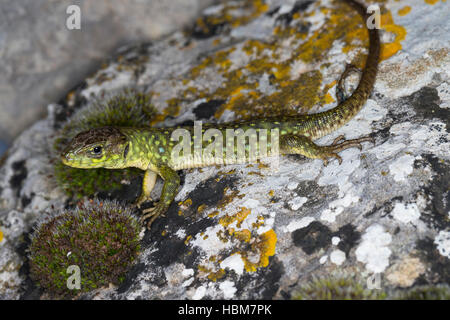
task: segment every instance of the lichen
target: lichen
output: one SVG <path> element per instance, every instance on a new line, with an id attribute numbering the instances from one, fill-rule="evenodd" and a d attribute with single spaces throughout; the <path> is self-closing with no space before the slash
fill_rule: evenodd
<path id="1" fill-rule="evenodd" d="M 244 262 L 245 270 L 248 272 L 255 272 L 259 268 L 263 267 L 267 267 L 269 263 L 269 258 L 275 254 L 275 250 L 277 241 L 277 237 L 275 232 L 272 229 L 258 236 L 251 246 L 251 249 L 246 251 L 240 252 Z M 258 256 L 259 254 L 259 261 L 255 262 L 249 257 L 256 254 Z"/>
<path id="2" fill-rule="evenodd" d="M 86 292 L 110 284 L 119 285 L 123 280 L 126 272 L 136 258 L 140 249 L 139 240 L 140 225 L 128 210 L 114 202 L 94 202 L 81 204 L 76 210 L 67 211 L 44 220 L 34 232 L 29 249 L 30 273 L 32 279 L 52 297 L 70 297 L 82 292 Z M 80 289 L 68 289 L 67 282 L 70 275 L 67 272 L 68 266 L 77 265 L 80 269 Z"/>
<path id="3" fill-rule="evenodd" d="M 276 18 L 273 27 L 272 37 L 265 40 L 253 39 L 224 48 L 205 56 L 186 73 L 186 78 L 180 80 L 182 84 L 181 98 L 167 100 L 167 105 L 155 119 L 154 123 L 162 121 L 167 117 L 178 115 L 183 99 L 190 101 L 202 99 L 225 101 L 215 112 L 215 118 L 220 119 L 227 110 L 232 112 L 237 120 L 281 115 L 291 115 L 307 112 L 315 107 L 335 102 L 334 96 L 328 91 L 336 85 L 336 81 L 323 84 L 324 72 L 330 65 L 329 59 L 331 50 L 335 47 L 335 41 L 343 41 L 342 52 L 346 54 L 355 53 L 352 63 L 360 68 L 364 67 L 365 59 L 365 51 L 368 45 L 368 35 L 361 17 L 345 3 L 333 2 L 333 8 L 316 1 L 314 10 L 303 10 L 292 13 L 288 23 L 278 23 Z M 406 29 L 394 23 L 391 13 L 386 8 L 381 7 L 381 27 L 394 35 L 392 42 L 382 44 L 381 53 L 381 60 L 387 59 L 402 49 L 401 43 L 406 37 Z M 226 9 L 229 4 L 224 4 L 219 13 L 214 13 L 214 18 L 204 17 L 198 21 L 201 25 L 200 29 L 208 28 L 231 20 L 235 11 Z M 196 83 L 207 82 L 211 71 L 220 76 L 222 83 L 214 89 L 205 86 L 195 87 Z M 234 9 L 244 10 L 249 7 L 256 8 L 262 7 L 261 2 L 249 0 L 230 4 Z M 307 33 L 314 22 L 313 16 L 319 11 L 323 16 L 324 23 L 315 27 L 313 32 Z M 266 77 L 272 89 L 268 91 L 261 87 L 261 80 Z M 247 15 L 245 21 L 235 25 L 243 25 L 260 15 Z M 242 58 L 237 63 L 234 55 L 242 56 L 247 55 L 248 59 Z"/>
<path id="4" fill-rule="evenodd" d="M 400 16 L 404 16 L 408 14 L 411 10 L 411 7 L 409 6 L 404 6 L 404 7 L 398 10 L 398 15 Z"/>

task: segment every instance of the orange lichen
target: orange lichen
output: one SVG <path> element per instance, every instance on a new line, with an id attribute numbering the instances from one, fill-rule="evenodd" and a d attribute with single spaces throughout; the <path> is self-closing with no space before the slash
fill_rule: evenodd
<path id="1" fill-rule="evenodd" d="M 3 233 L 0 228 L 0 243 L 3 239 Z"/>
<path id="2" fill-rule="evenodd" d="M 368 45 L 368 34 L 364 27 L 364 22 L 354 10 L 344 3 L 334 1 L 332 9 L 319 2 L 312 4 L 318 10 L 297 11 L 288 25 L 278 24 L 273 26 L 273 37 L 263 40 L 250 39 L 240 44 L 226 47 L 206 56 L 186 74 L 190 79 L 180 79 L 184 87 L 180 99 L 169 99 L 162 115 L 156 118 L 154 122 L 162 121 L 167 115 L 176 116 L 180 110 L 180 102 L 201 99 L 225 101 L 216 111 L 214 117 L 218 119 L 227 111 L 231 111 L 237 120 L 282 115 L 293 115 L 306 112 L 318 106 L 335 102 L 335 97 L 328 92 L 337 83 L 334 81 L 324 85 L 322 71 L 330 65 L 329 54 L 336 40 L 343 42 L 343 53 L 356 52 L 352 62 L 358 68 L 364 67 L 365 59 L 365 51 Z M 208 28 L 216 23 L 226 23 L 232 27 L 248 23 L 267 9 L 267 5 L 262 0 L 248 0 L 239 2 L 224 3 L 223 9 L 207 21 L 203 18 L 204 27 Z M 381 26 L 395 35 L 394 41 L 383 45 L 381 59 L 387 59 L 402 49 L 400 42 L 405 39 L 406 32 L 404 28 L 394 24 L 391 13 L 382 8 Z M 324 16 L 324 23 L 308 35 L 307 31 L 307 19 L 319 10 Z M 224 81 L 213 89 L 207 86 L 196 86 L 196 83 L 208 82 L 214 72 Z M 261 89 L 260 80 L 266 76 L 273 90 L 269 95 Z M 233 56 L 241 50 L 249 59 L 239 59 L 245 63 L 234 62 Z M 234 18 L 237 11 L 244 13 Z"/>
<path id="3" fill-rule="evenodd" d="M 262 234 L 261 234 L 251 246 L 251 250 L 240 253 L 244 262 L 244 267 L 247 272 L 254 272 L 260 267 L 267 267 L 269 263 L 269 257 L 274 255 L 276 246 L 277 238 L 276 233 L 272 229 Z M 256 254 L 260 256 L 258 262 L 253 262 L 254 258 L 252 257 Z"/>
<path id="4" fill-rule="evenodd" d="M 218 215 L 219 213 L 219 211 L 215 210 L 217 211 L 214 211 L 209 214 L 208 215 L 209 218 L 212 218 Z"/>
<path id="5" fill-rule="evenodd" d="M 198 269 L 199 273 L 201 276 L 205 276 L 210 280 L 214 282 L 224 277 L 226 273 L 224 269 L 220 268 L 217 271 L 213 271 L 213 269 L 203 265 L 199 265 L 197 269 Z M 214 262 L 216 257 L 212 256 L 209 260 L 209 261 Z"/>
<path id="6" fill-rule="evenodd" d="M 265 220 L 263 216 L 258 216 L 257 221 L 253 223 L 252 224 L 252 228 L 257 229 L 262 226 L 264 225 L 264 220 Z"/>
<path id="7" fill-rule="evenodd" d="M 177 204 L 180 206 L 186 207 L 186 208 L 192 205 L 192 199 L 188 198 L 187 199 L 181 202 L 181 201 Z"/>
<path id="8" fill-rule="evenodd" d="M 230 216 L 231 215 L 226 215 L 222 217 L 219 219 L 219 223 L 225 227 L 227 227 L 231 224 L 235 222 L 237 227 L 240 228 L 242 223 L 251 212 L 251 210 L 241 206 L 241 210 L 235 214 Z"/>
<path id="9" fill-rule="evenodd" d="M 247 229 L 242 230 L 236 231 L 233 234 L 234 237 L 240 241 L 245 242 L 249 242 L 251 238 L 251 231 Z"/>
<path id="10" fill-rule="evenodd" d="M 432 5 L 436 4 L 436 3 L 440 1 L 438 0 L 424 0 L 425 2 L 426 3 Z M 444 1 L 445 3 L 445 0 Z"/>
<path id="11" fill-rule="evenodd" d="M 197 211 L 198 213 L 202 213 L 206 208 L 206 204 L 200 204 L 202 205 L 198 206 Z"/>
<path id="12" fill-rule="evenodd" d="M 387 12 L 381 15 L 381 26 L 385 31 L 393 33 L 395 37 L 394 41 L 390 43 L 383 43 L 381 46 L 381 50 L 380 59 L 385 60 L 389 58 L 395 54 L 403 48 L 400 42 L 404 40 L 406 36 L 406 30 L 404 27 L 394 24 L 394 22 L 391 14 L 388 10 Z"/>
<path id="13" fill-rule="evenodd" d="M 398 15 L 400 16 L 404 16 L 408 14 L 411 10 L 411 7 L 410 6 L 406 6 L 398 10 Z"/>
<path id="14" fill-rule="evenodd" d="M 226 273 L 225 270 L 221 269 L 217 270 L 219 271 L 214 272 L 210 272 L 208 275 L 208 279 L 214 282 L 224 277 Z"/>
<path id="15" fill-rule="evenodd" d="M 325 103 L 327 104 L 332 103 L 336 101 L 331 95 L 332 94 L 328 93 L 325 96 Z"/>

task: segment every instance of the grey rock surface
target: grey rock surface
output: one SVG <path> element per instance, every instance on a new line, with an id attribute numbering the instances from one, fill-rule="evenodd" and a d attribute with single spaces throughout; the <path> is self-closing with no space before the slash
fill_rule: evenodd
<path id="1" fill-rule="evenodd" d="M 11 140 L 45 113 L 47 103 L 62 99 L 68 91 L 101 65 L 104 59 L 120 46 L 138 41 L 149 41 L 178 30 L 193 20 L 207 4 L 211 4 L 213 0 L 173 0 L 169 1 L 155 0 L 98 0 L 94 1 L 82 0 L 75 1 L 63 0 L 7 0 L 0 3 L 0 139 L 9 144 Z M 69 5 L 78 5 L 81 13 L 80 29 L 69 30 L 66 26 L 66 22 L 73 12 L 65 13 Z"/>
<path id="2" fill-rule="evenodd" d="M 252 164 L 186 170 L 180 191 L 165 217 L 156 220 L 150 231 L 143 231 L 142 255 L 121 286 L 98 289 L 83 298 L 119 299 L 289 299 L 313 276 L 325 276 L 339 272 L 355 274 L 364 281 L 378 276 L 380 287 L 385 291 L 408 288 L 423 284 L 450 284 L 450 136 L 449 132 L 450 106 L 450 18 L 445 1 L 430 5 L 418 0 L 413 0 L 409 14 L 399 14 L 406 4 L 388 0 L 384 6 L 383 56 L 374 92 L 360 113 L 344 127 L 319 141 L 326 145 L 342 134 L 351 139 L 372 133 L 376 145 L 365 144 L 363 150 L 349 149 L 342 152 L 343 164 L 333 161 L 325 167 L 321 161 L 292 156 L 281 157 L 277 166 Z M 335 84 L 346 63 L 365 56 L 364 41 L 349 28 L 361 22 L 345 5 L 330 1 L 297 2 L 274 0 L 267 3 L 253 1 L 242 7 L 233 2 L 208 8 L 204 13 L 217 18 L 187 34 L 177 33 L 153 44 L 127 48 L 121 52 L 122 59 L 116 59 L 87 79 L 64 104 L 50 104 L 46 118 L 36 123 L 16 139 L 0 170 L 0 228 L 5 237 L 0 244 L 0 298 L 34 298 L 45 297 L 28 278 L 24 251 L 33 225 L 50 208 L 63 209 L 67 199 L 52 177 L 53 140 L 66 117 L 61 115 L 87 106 L 86 101 L 124 87 L 142 86 L 153 96 L 152 101 L 161 113 L 155 126 L 173 125 L 196 120 L 222 122 L 248 115 L 252 116 L 275 110 L 285 113 L 316 111 L 332 107 Z M 427 32 L 430 20 L 441 25 L 431 33 Z M 348 79 L 348 87 L 355 87 L 357 77 Z M 158 199 L 159 181 L 152 197 Z M 263 107 L 269 101 L 268 110 Z"/>

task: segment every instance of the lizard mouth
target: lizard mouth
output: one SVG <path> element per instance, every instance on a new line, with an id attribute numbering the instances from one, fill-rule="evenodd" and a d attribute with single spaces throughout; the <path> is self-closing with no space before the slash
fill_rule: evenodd
<path id="1" fill-rule="evenodd" d="M 62 162 L 62 163 L 66 165 L 70 163 L 73 159 L 70 154 L 71 153 L 62 153 L 60 158 Z"/>

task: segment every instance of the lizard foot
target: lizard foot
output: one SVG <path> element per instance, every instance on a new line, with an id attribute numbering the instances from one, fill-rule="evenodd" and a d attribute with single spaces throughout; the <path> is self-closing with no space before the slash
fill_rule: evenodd
<path id="1" fill-rule="evenodd" d="M 136 200 L 135 204 L 139 210 L 141 207 L 141 206 L 143 203 L 148 201 L 151 202 L 153 201 L 151 197 L 147 196 L 144 196 L 143 194 Z"/>
<path id="2" fill-rule="evenodd" d="M 325 166 L 327 166 L 329 162 L 328 163 L 328 158 L 336 158 L 339 162 L 339 164 L 342 164 L 342 159 L 337 153 L 346 149 L 356 147 L 360 150 L 362 150 L 361 142 L 370 142 L 374 143 L 374 138 L 370 137 L 365 137 L 357 139 L 345 140 L 345 138 L 342 134 L 335 139 L 331 145 L 325 147 L 325 151 L 320 158 L 323 160 Z"/>
<path id="3" fill-rule="evenodd" d="M 141 212 L 144 214 L 140 219 L 141 223 L 143 223 L 147 220 L 148 220 L 147 225 L 147 229 L 149 230 L 151 226 L 151 224 L 155 221 L 157 217 L 161 216 L 165 216 L 164 214 L 167 209 L 167 206 L 165 206 L 160 202 L 158 202 L 155 206 L 151 208 L 145 209 Z"/>
<path id="4" fill-rule="evenodd" d="M 338 144 L 339 142 L 344 141 L 345 141 L 345 136 L 343 135 L 338 136 L 336 139 L 335 139 L 331 145 L 333 146 Z"/>

